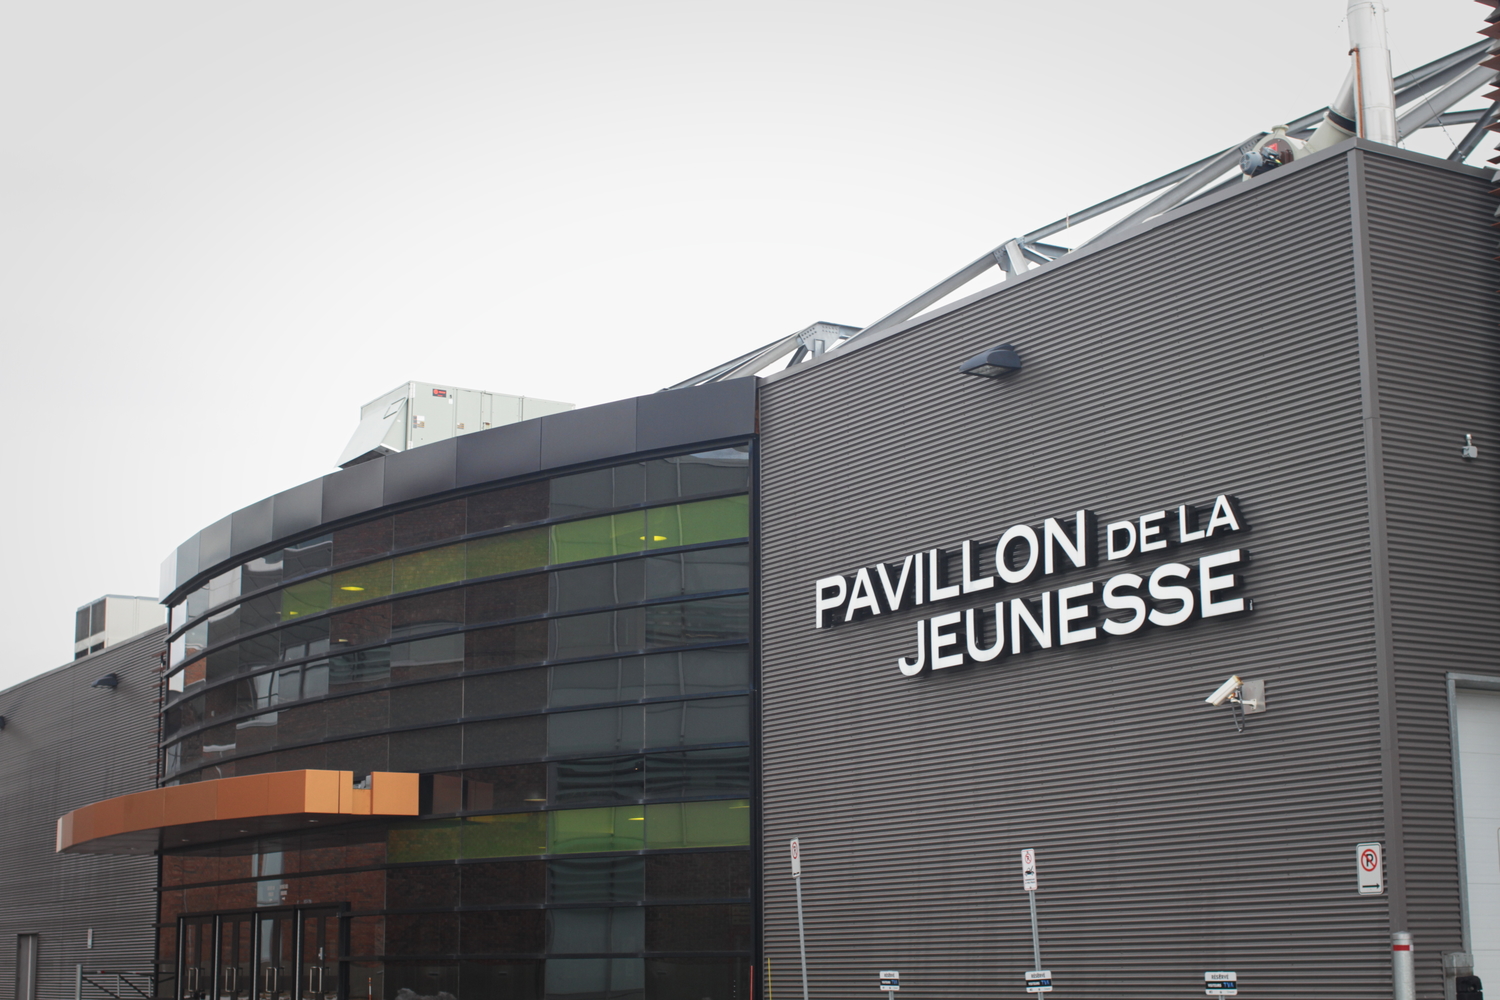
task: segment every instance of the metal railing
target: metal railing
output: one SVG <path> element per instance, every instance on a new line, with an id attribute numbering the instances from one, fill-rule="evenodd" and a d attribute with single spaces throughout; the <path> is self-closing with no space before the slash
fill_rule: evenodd
<path id="1" fill-rule="evenodd" d="M 123 969 L 86 969 L 82 964 L 75 966 L 75 979 L 74 1000 L 100 1000 L 107 997 L 116 1000 L 151 1000 L 155 997 L 156 977 L 155 972 Z"/>

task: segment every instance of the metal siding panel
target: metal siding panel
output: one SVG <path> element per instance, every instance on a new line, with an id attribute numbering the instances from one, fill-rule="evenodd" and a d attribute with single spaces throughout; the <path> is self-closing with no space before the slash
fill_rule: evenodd
<path id="1" fill-rule="evenodd" d="M 1233 969 L 1264 998 L 1388 994 L 1387 900 L 1354 894 L 1352 845 L 1382 833 L 1379 724 L 1361 692 L 1374 683 L 1369 543 L 1347 166 L 1336 156 L 989 295 L 892 338 L 765 385 L 761 397 L 761 587 L 766 953 L 784 990 L 797 979 L 795 918 L 785 852 L 788 838 L 802 836 L 810 963 L 816 994 L 872 989 L 876 969 L 895 968 L 924 995 L 976 998 L 1014 989 L 1031 960 L 1027 902 L 1019 886 L 1018 850 L 1039 850 L 1043 960 L 1070 996 L 1144 997 L 1197 993 L 1204 969 Z M 1107 521 L 1224 492 L 1239 495 L 1249 524 L 1251 617 L 1038 653 L 910 681 L 894 669 L 922 608 L 818 633 L 809 628 L 813 579 L 932 546 L 946 547 L 1087 506 Z M 1249 717 L 1244 735 L 1201 699 L 1232 672 L 1267 680 L 1269 712 Z M 996 381 L 958 376 L 958 362 L 1000 342 L 1015 343 L 1026 364 L 1020 377 Z M 1169 561 L 1136 559 L 1032 581 L 1009 597 Z M 1294 220 L 1297 238 L 1266 243 L 1267 220 Z"/>
<path id="2" fill-rule="evenodd" d="M 645 451 L 688 445 L 699 441 L 748 436 L 755 434 L 756 378 L 746 377 L 708 385 L 661 392 L 652 395 L 637 397 L 636 430 L 636 448 Z"/>
<path id="3" fill-rule="evenodd" d="M 0 994 L 12 996 L 15 973 L 15 934 L 40 933 L 39 997 L 45 1000 L 72 998 L 74 965 L 147 971 L 154 959 L 157 858 L 54 854 L 56 818 L 69 810 L 102 799 L 154 787 L 159 654 L 164 647 L 165 627 L 0 692 L 0 711 L 7 719 L 0 762 L 0 813 L 5 819 L 5 835 L 0 840 Z M 109 671 L 120 675 L 116 690 L 91 688 L 92 681 Z M 86 929 L 95 930 L 95 948 L 85 949 Z"/>
<path id="4" fill-rule="evenodd" d="M 1500 350 L 1494 230 L 1488 227 L 1495 205 L 1485 180 L 1452 169 L 1390 156 L 1365 156 L 1371 275 L 1390 556 L 1396 705 L 1408 923 L 1416 944 L 1419 996 L 1441 997 L 1441 952 L 1462 950 L 1446 671 L 1500 674 L 1494 653 L 1493 616 L 1500 603 L 1500 504 Z M 1465 432 L 1473 434 L 1481 457 L 1469 463 L 1459 456 Z"/>

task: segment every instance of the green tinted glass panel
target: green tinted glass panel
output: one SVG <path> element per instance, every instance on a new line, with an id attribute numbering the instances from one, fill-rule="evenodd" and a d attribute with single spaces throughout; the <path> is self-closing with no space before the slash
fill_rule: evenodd
<path id="1" fill-rule="evenodd" d="M 548 563 L 548 528 L 536 528 L 467 542 L 467 578 L 475 578 L 540 568 Z"/>
<path id="2" fill-rule="evenodd" d="M 748 536 L 748 496 L 736 496 L 667 507 L 657 508 L 647 511 L 649 535 L 648 548 L 658 548 L 696 544 Z"/>
<path id="3" fill-rule="evenodd" d="M 330 577 L 323 577 L 296 584 L 285 589 L 281 596 L 281 620 L 326 610 L 330 607 L 331 595 Z"/>
<path id="4" fill-rule="evenodd" d="M 391 593 L 391 564 L 389 560 L 384 560 L 336 573 L 332 575 L 332 601 L 334 606 L 348 605 L 387 596 Z"/>
<path id="5" fill-rule="evenodd" d="M 549 842 L 551 853 L 577 853 L 642 849 L 645 842 L 646 813 L 640 805 L 557 811 L 550 814 Z"/>
<path id="6" fill-rule="evenodd" d="M 646 805 L 648 837 L 646 847 L 654 849 L 697 847 L 742 846 L 750 844 L 750 812 L 748 800 L 726 800 Z"/>
<path id="7" fill-rule="evenodd" d="M 464 545 L 452 545 L 402 556 L 393 560 L 393 592 L 403 592 L 457 582 L 464 578 L 465 558 Z"/>
<path id="8" fill-rule="evenodd" d="M 459 855 L 460 835 L 460 820 L 430 820 L 395 824 L 388 832 L 387 860 L 393 862 L 439 861 L 456 859 Z"/>
<path id="9" fill-rule="evenodd" d="M 644 514 L 639 510 L 619 514 L 559 524 L 552 527 L 552 562 L 556 564 L 603 558 L 642 551 L 646 543 Z"/>
<path id="10" fill-rule="evenodd" d="M 463 842 L 463 858 L 486 858 L 541 854 L 547 852 L 547 814 L 538 812 L 488 816 L 471 817 L 464 823 Z"/>

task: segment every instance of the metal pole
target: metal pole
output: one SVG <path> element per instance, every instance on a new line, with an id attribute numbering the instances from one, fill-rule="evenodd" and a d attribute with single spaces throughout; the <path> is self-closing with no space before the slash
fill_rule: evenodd
<path id="1" fill-rule="evenodd" d="M 1043 969 L 1040 949 L 1036 901 L 1036 890 L 1026 893 L 1029 900 L 1034 962 L 1033 969 L 1039 970 Z"/>
<path id="2" fill-rule="evenodd" d="M 75 966 L 75 987 L 74 994 L 75 1000 L 81 1000 L 82 996 L 82 966 L 79 964 Z"/>
<path id="3" fill-rule="evenodd" d="M 1411 934 L 1406 932 L 1391 933 L 1394 1000 L 1416 1000 L 1416 993 L 1414 971 L 1414 959 Z"/>
<path id="4" fill-rule="evenodd" d="M 799 941 L 803 989 L 803 1000 L 809 1000 L 809 991 L 803 913 L 800 874 L 793 876 L 795 877 Z"/>

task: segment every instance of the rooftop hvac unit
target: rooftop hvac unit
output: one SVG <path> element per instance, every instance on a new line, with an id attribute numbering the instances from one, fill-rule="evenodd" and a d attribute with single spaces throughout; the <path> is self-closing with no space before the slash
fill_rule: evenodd
<path id="1" fill-rule="evenodd" d="M 346 468 L 374 458 L 480 430 L 573 409 L 573 403 L 410 381 L 361 406 L 359 426 L 338 460 L 338 466 Z"/>

